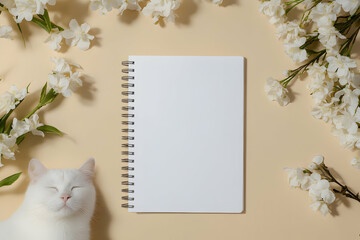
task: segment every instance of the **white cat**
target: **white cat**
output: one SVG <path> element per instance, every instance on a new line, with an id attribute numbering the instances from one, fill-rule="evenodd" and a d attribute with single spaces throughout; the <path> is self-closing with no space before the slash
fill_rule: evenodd
<path id="1" fill-rule="evenodd" d="M 0 223 L 0 240 L 90 240 L 90 221 L 94 211 L 96 195 L 92 179 L 94 172 L 95 163 L 94 159 L 90 159 L 83 164 L 79 169 L 53 169 L 49 170 L 36 159 L 32 159 L 29 164 L 29 173 L 31 181 L 26 192 L 24 202 L 16 212 L 7 220 Z"/>

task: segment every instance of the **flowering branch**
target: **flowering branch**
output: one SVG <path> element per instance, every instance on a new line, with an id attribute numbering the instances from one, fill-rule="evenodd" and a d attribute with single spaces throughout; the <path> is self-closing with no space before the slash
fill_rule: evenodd
<path id="1" fill-rule="evenodd" d="M 118 10 L 121 16 L 125 10 L 134 10 L 142 13 L 146 16 L 151 16 L 155 24 L 156 24 L 163 20 L 170 22 L 174 22 L 177 15 L 175 12 L 180 6 L 181 2 L 180 0 L 151 0 L 147 2 L 146 6 L 142 8 L 139 3 L 142 0 L 90 0 L 90 9 L 94 11 L 99 10 L 102 15 L 106 14 L 114 9 Z M 224 0 L 210 0 L 213 4 L 221 5 Z"/>
<path id="2" fill-rule="evenodd" d="M 15 160 L 15 154 L 20 144 L 30 132 L 34 135 L 38 135 L 44 137 L 46 133 L 54 133 L 61 136 L 63 132 L 52 126 L 43 124 L 39 122 L 39 117 L 36 112 L 48 104 L 52 103 L 59 94 L 61 94 L 65 97 L 69 97 L 78 87 L 82 86 L 82 82 L 79 77 L 80 72 L 74 70 L 80 66 L 76 64 L 70 64 L 61 58 L 59 59 L 52 59 L 56 66 L 54 70 L 49 75 L 49 83 L 45 83 L 41 91 L 39 102 L 25 117 L 20 120 L 16 118 L 11 119 L 7 125 L 8 119 L 14 111 L 24 100 L 28 93 L 28 87 L 20 90 L 16 87 L 12 86 L 9 91 L 0 96 L 0 124 L 0 167 L 3 166 L 1 159 L 10 159 Z M 0 187 L 10 185 L 18 179 L 21 173 L 17 173 L 0 181 Z M 49 84 L 50 89 L 47 90 Z"/>
<path id="3" fill-rule="evenodd" d="M 24 20 L 33 22 L 51 35 L 44 41 L 49 44 L 50 48 L 57 51 L 61 49 L 61 43 L 64 38 L 69 46 L 77 46 L 82 50 L 87 50 L 90 45 L 90 40 L 94 40 L 94 36 L 88 34 L 90 27 L 89 25 L 85 23 L 80 26 L 75 19 L 71 20 L 69 25 L 70 29 L 66 30 L 62 27 L 52 22 L 47 9 L 47 5 L 55 5 L 56 0 L 0 0 L 0 12 L 5 11 L 12 15 L 25 44 L 25 39 L 20 24 Z M 11 38 L 10 34 L 13 29 L 9 26 L 0 27 L 0 38 Z"/>
<path id="4" fill-rule="evenodd" d="M 323 156 L 315 156 L 312 163 L 310 164 L 308 168 L 296 168 L 298 169 L 287 168 L 284 170 L 288 171 L 288 176 L 289 182 L 291 187 L 298 188 L 309 192 L 309 194 L 313 201 L 310 207 L 314 210 L 319 211 L 325 216 L 329 211 L 328 205 L 333 203 L 336 198 L 334 193 L 342 195 L 360 202 L 359 193 L 355 194 L 345 185 L 341 184 L 333 175 L 325 164 Z M 335 188 L 331 188 L 331 183 L 333 183 L 340 187 L 340 190 Z"/>
<path id="5" fill-rule="evenodd" d="M 335 178 L 323 161 L 320 165 L 317 165 L 319 169 L 322 173 L 325 178 L 330 182 L 332 182 L 336 184 L 342 188 L 339 190 L 334 188 L 333 191 L 340 194 L 344 195 L 344 196 L 355 200 L 359 202 L 360 202 L 360 200 L 359 193 L 356 194 L 351 191 L 347 186 L 342 184 Z"/>
<path id="6" fill-rule="evenodd" d="M 270 18 L 270 22 L 277 27 L 277 36 L 284 39 L 285 52 L 296 63 L 303 63 L 299 67 L 285 72 L 285 77 L 281 80 L 270 78 L 266 80 L 265 91 L 269 99 L 277 102 L 282 106 L 286 106 L 290 101 L 288 88 L 290 83 L 305 73 L 311 78 L 307 86 L 314 101 L 312 116 L 332 125 L 332 134 L 338 137 L 342 146 L 349 149 L 360 148 L 360 77 L 355 60 L 350 57 L 360 29 L 360 1 L 344 0 L 334 0 L 330 1 L 320 0 L 261 0 L 260 11 Z M 303 12 L 301 18 L 289 21 L 287 15 L 295 9 Z"/>

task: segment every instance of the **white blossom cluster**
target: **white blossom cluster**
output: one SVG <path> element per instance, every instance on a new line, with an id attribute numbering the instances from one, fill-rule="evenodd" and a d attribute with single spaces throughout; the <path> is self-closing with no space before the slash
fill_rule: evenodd
<path id="1" fill-rule="evenodd" d="M 15 151 L 17 150 L 16 139 L 22 135 L 31 132 L 35 135 L 39 135 L 43 136 L 43 133 L 36 128 L 43 125 L 38 122 L 39 118 L 37 114 L 33 114 L 30 118 L 26 118 L 23 120 L 19 120 L 14 117 L 12 124 L 12 129 L 9 134 L 1 133 L 0 136 L 0 168 L 2 165 L 1 158 L 15 160 Z M 9 90 L 4 93 L 0 96 L 0 116 L 3 116 L 9 113 L 26 97 L 27 93 L 27 88 L 19 89 L 15 86 L 11 86 Z"/>
<path id="2" fill-rule="evenodd" d="M 49 127 L 39 122 L 39 117 L 34 111 L 21 120 L 14 118 L 12 119 L 11 126 L 7 131 L 3 131 L 0 134 L 0 167 L 3 166 L 1 160 L 2 158 L 15 160 L 15 153 L 17 149 L 16 141 L 24 135 L 31 132 L 34 135 L 38 135 L 44 137 L 44 133 L 37 128 L 42 127 Z M 50 101 L 54 100 L 57 94 L 61 94 L 65 97 L 69 97 L 78 87 L 82 86 L 82 82 L 79 77 L 80 72 L 75 70 L 81 66 L 75 64 L 66 62 L 62 57 L 58 59 L 54 58 L 51 60 L 55 63 L 55 67 L 49 75 L 49 80 L 48 85 L 54 92 L 50 91 L 46 94 L 46 84 L 44 90 L 45 90 L 43 98 L 49 97 Z M 4 116 L 9 116 L 12 112 L 24 99 L 27 95 L 28 91 L 27 88 L 19 89 L 15 86 L 11 86 L 9 90 L 4 93 L 0 97 L 0 123 Z M 41 99 L 39 104 L 43 106 L 47 104 L 46 99 L 43 103 Z"/>
<path id="3" fill-rule="evenodd" d="M 80 50 L 85 50 L 89 49 L 90 45 L 90 41 L 94 39 L 94 36 L 89 34 L 90 28 L 89 24 L 85 23 L 84 23 L 80 25 L 79 24 L 76 19 L 72 19 L 69 24 L 69 29 L 63 31 L 59 31 L 57 28 L 53 29 L 49 36 L 49 37 L 44 41 L 48 43 L 49 47 L 53 50 L 59 51 L 61 48 L 61 44 L 63 39 L 65 39 L 66 44 L 70 46 L 77 46 Z"/>
<path id="4" fill-rule="evenodd" d="M 264 89 L 267 94 L 268 98 L 273 101 L 277 101 L 281 106 L 286 106 L 290 101 L 290 99 L 288 95 L 288 90 L 276 80 L 272 78 L 268 78 L 266 81 L 265 87 Z"/>
<path id="5" fill-rule="evenodd" d="M 11 26 L 0 26 L 0 38 L 5 38 L 10 39 L 12 38 L 10 34 L 13 30 Z"/>
<path id="6" fill-rule="evenodd" d="M 57 59 L 56 58 L 52 58 L 52 60 L 55 64 L 55 68 L 53 69 L 52 73 L 49 74 L 49 87 L 53 89 L 57 93 L 61 94 L 65 97 L 70 97 L 75 90 L 79 87 L 82 86 L 82 82 L 80 78 L 80 72 L 75 69 L 79 68 L 81 67 L 77 64 L 71 63 L 66 62 L 65 59 L 61 58 Z"/>
<path id="7" fill-rule="evenodd" d="M 43 126 L 43 124 L 39 122 L 39 117 L 37 114 L 33 114 L 30 118 L 25 118 L 22 120 L 18 120 L 17 118 L 13 118 L 12 127 L 10 134 L 0 133 L 0 167 L 4 166 L 1 161 L 2 158 L 7 159 L 15 160 L 15 153 L 18 148 L 16 142 L 17 138 L 21 136 L 30 132 L 34 135 L 38 135 L 44 137 L 44 133 L 36 128 Z"/>
<path id="8" fill-rule="evenodd" d="M 355 157 L 351 160 L 351 165 L 355 168 L 359 170 L 360 170 L 360 159 Z"/>
<path id="9" fill-rule="evenodd" d="M 182 1 L 178 0 L 152 0 L 148 1 L 148 2 L 144 8 L 142 8 L 139 3 L 143 0 L 90 0 L 90 9 L 94 11 L 99 10 L 101 14 L 105 14 L 109 12 L 113 9 L 117 9 L 121 15 L 126 10 L 134 10 L 140 12 L 147 16 L 151 16 L 154 22 L 154 23 L 158 23 L 161 18 L 165 20 L 170 22 L 174 22 L 177 15 L 175 12 L 179 7 Z M 210 0 L 215 4 L 219 5 L 222 4 L 223 0 Z"/>
<path id="10" fill-rule="evenodd" d="M 324 49 L 318 60 L 309 65 L 304 68 L 311 80 L 307 86 L 315 103 L 312 109 L 312 115 L 332 125 L 332 134 L 338 137 L 342 146 L 351 149 L 355 148 L 360 149 L 360 104 L 359 100 L 360 92 L 360 76 L 357 70 L 357 65 L 355 61 L 348 56 L 344 56 L 339 53 L 341 41 L 346 38 L 333 26 L 340 12 L 346 12 L 353 15 L 360 6 L 360 0 L 341 0 L 321 2 L 317 2 L 310 0 L 305 1 L 305 8 L 314 6 L 311 11 L 307 20 L 307 24 L 313 24 L 316 29 L 308 34 L 299 22 L 287 20 L 285 13 L 286 6 L 284 0 L 272 0 L 262 2 L 259 10 L 269 17 L 271 22 L 277 27 L 278 36 L 284 39 L 286 53 L 292 58 L 294 62 L 302 62 L 308 59 L 307 50 L 299 48 L 311 37 L 317 36 Z M 288 92 L 282 83 L 271 78 L 266 81 L 265 90 L 269 99 L 277 102 L 282 106 L 288 105 L 289 101 Z M 291 75 L 292 71 L 287 73 Z"/>
<path id="11" fill-rule="evenodd" d="M 17 105 L 26 97 L 27 93 L 27 89 L 25 88 L 19 90 L 16 86 L 11 86 L 9 90 L 4 93 L 0 96 L 0 116 L 3 116 L 10 112 L 12 110 L 14 110 Z"/>
<path id="12" fill-rule="evenodd" d="M 26 21 L 30 21 L 32 20 L 34 15 L 40 14 L 44 14 L 44 10 L 48 7 L 45 5 L 54 5 L 56 4 L 56 0 L 0 0 L 0 4 L 1 2 L 9 11 L 14 17 L 16 22 L 20 23 L 25 19 Z"/>
<path id="13" fill-rule="evenodd" d="M 69 24 L 69 29 L 60 32 L 58 27 L 52 27 L 49 37 L 45 40 L 48 44 L 51 49 L 57 51 L 61 49 L 61 43 L 64 38 L 67 45 L 72 46 L 76 46 L 82 50 L 87 50 L 90 45 L 90 40 L 94 40 L 94 36 L 89 34 L 90 26 L 86 23 L 79 25 L 76 19 L 72 19 Z M 0 3 L 4 5 L 5 8 L 9 10 L 10 14 L 13 16 L 16 23 L 21 23 L 24 19 L 27 21 L 33 21 L 35 15 L 37 16 L 45 14 L 45 9 L 47 9 L 47 5 L 55 5 L 57 0 L 0 0 Z M 9 26 L 0 26 L 0 38 L 11 38 L 10 34 L 13 29 Z"/>
<path id="14" fill-rule="evenodd" d="M 309 169 L 299 168 L 294 169 L 292 168 L 287 168 L 284 170 L 288 171 L 288 178 L 290 186 L 296 188 L 300 188 L 301 190 L 308 191 L 310 196 L 312 200 L 310 207 L 315 211 L 319 211 L 324 216 L 330 212 L 328 205 L 334 202 L 336 198 L 334 193 L 331 189 L 329 180 L 323 178 L 321 174 L 317 173 L 316 171 L 323 162 L 324 159 L 323 156 L 315 156 L 312 163 L 310 164 Z"/>
<path id="15" fill-rule="evenodd" d="M 16 23 L 21 23 L 24 19 L 27 21 L 32 21 L 34 15 L 41 14 L 43 14 L 47 4 L 51 5 L 55 5 L 56 1 L 57 0 L 0 0 L 0 2 L 5 8 L 9 10 L 10 14 L 13 16 Z M 0 29 L 0 38 L 6 38 L 11 39 L 10 33 L 13 31 L 12 27 L 8 26 L 1 26 Z"/>

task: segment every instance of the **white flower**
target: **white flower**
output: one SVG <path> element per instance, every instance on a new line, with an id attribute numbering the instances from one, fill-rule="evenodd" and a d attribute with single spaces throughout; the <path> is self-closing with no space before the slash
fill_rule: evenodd
<path id="1" fill-rule="evenodd" d="M 13 0 L 0 0 L 0 3 L 4 5 L 7 9 L 10 9 L 15 7 L 15 1 Z"/>
<path id="2" fill-rule="evenodd" d="M 326 59 L 329 64 L 328 67 L 328 72 L 333 74 L 337 76 L 340 80 L 340 84 L 344 85 L 346 84 L 348 80 L 347 79 L 351 78 L 351 70 L 349 70 L 357 67 L 356 62 L 352 59 L 348 57 L 344 56 L 338 54 L 336 57 L 334 56 L 327 57 Z"/>
<path id="3" fill-rule="evenodd" d="M 314 63 L 313 66 L 309 67 L 308 74 L 310 78 L 310 80 L 307 86 L 308 89 L 311 93 L 316 105 L 319 105 L 324 103 L 329 98 L 329 94 L 334 91 L 333 90 L 334 86 L 334 81 L 331 79 L 329 79 L 326 71 L 326 67 L 325 66 L 321 66 L 317 63 Z"/>
<path id="4" fill-rule="evenodd" d="M 336 116 L 338 112 L 338 108 L 333 106 L 333 104 L 331 103 L 323 104 L 318 104 L 312 108 L 312 112 L 311 113 L 313 117 L 324 120 L 326 122 L 332 121 L 332 119 Z"/>
<path id="5" fill-rule="evenodd" d="M 122 0 L 90 0 L 90 9 L 94 11 L 99 9 L 101 13 L 102 14 L 106 14 L 106 13 L 111 11 L 114 8 L 119 8 L 122 3 Z"/>
<path id="6" fill-rule="evenodd" d="M 126 9 L 140 11 L 141 9 L 140 4 L 139 6 L 139 2 L 142 0 L 121 0 L 121 5 L 119 9 L 119 14 L 123 14 L 123 13 Z"/>
<path id="7" fill-rule="evenodd" d="M 61 74 L 57 74 L 49 75 L 49 83 L 50 87 L 54 89 L 56 93 L 60 93 L 65 97 L 70 97 L 74 91 L 78 89 L 81 85 L 82 87 L 82 82 L 80 78 L 79 77 L 80 72 L 73 72 L 75 73 L 70 72 L 70 76 L 65 76 Z"/>
<path id="8" fill-rule="evenodd" d="M 0 98 L 0 116 L 2 116 L 6 114 L 11 110 L 15 109 L 16 105 L 20 103 L 20 101 L 24 99 L 27 93 L 27 89 L 25 88 L 20 90 L 15 86 L 11 86 L 9 90 L 10 91 L 5 92 Z"/>
<path id="9" fill-rule="evenodd" d="M 313 202 L 310 206 L 314 211 L 320 211 L 320 213 L 324 216 L 328 214 L 329 213 L 329 209 L 326 203 L 322 201 L 317 201 Z"/>
<path id="10" fill-rule="evenodd" d="M 300 37 L 304 36 L 306 33 L 304 29 L 300 27 L 298 22 L 293 21 L 289 21 L 287 22 L 278 24 L 277 27 L 277 36 L 280 38 L 284 38 L 285 40 L 283 41 L 288 42 L 294 41 Z"/>
<path id="11" fill-rule="evenodd" d="M 344 111 L 340 112 L 343 114 L 335 116 L 333 119 L 334 126 L 338 129 L 345 129 L 348 133 L 352 134 L 356 134 L 358 131 L 358 127 L 357 123 L 360 122 L 360 109 L 359 111 L 357 107 L 357 110 L 355 114 L 353 115 L 348 112 Z"/>
<path id="12" fill-rule="evenodd" d="M 325 102 L 328 97 L 330 92 L 334 90 L 333 89 L 334 83 L 332 82 L 328 82 L 321 87 L 316 90 L 316 91 L 312 93 L 313 101 L 314 99 L 315 104 L 319 104 Z"/>
<path id="13" fill-rule="evenodd" d="M 27 88 L 19 89 L 14 85 L 12 85 L 9 90 L 9 93 L 13 95 L 15 97 L 16 101 L 15 103 L 17 104 L 26 97 L 27 93 Z"/>
<path id="14" fill-rule="evenodd" d="M 333 118 L 333 122 L 335 127 L 338 129 L 342 129 L 346 130 L 349 134 L 356 134 L 358 130 L 358 126 L 357 123 L 358 121 L 359 123 L 360 119 L 359 113 L 354 116 L 347 112 L 342 112 L 342 115 L 338 115 Z"/>
<path id="15" fill-rule="evenodd" d="M 33 114 L 30 118 L 25 118 L 24 121 L 19 120 L 16 118 L 13 119 L 12 128 L 12 129 L 10 132 L 10 136 L 16 137 L 16 138 L 20 136 L 29 132 L 32 132 L 33 135 L 39 135 L 43 137 L 44 137 L 44 133 L 41 131 L 36 129 L 44 124 L 39 123 L 39 117 L 37 114 Z"/>
<path id="16" fill-rule="evenodd" d="M 31 131 L 33 135 L 38 135 L 44 137 L 44 133 L 36 128 L 43 126 L 45 124 L 39 123 L 39 116 L 37 114 L 33 114 L 30 118 L 25 118 L 25 121 L 26 123 L 29 127 L 29 131 Z"/>
<path id="17" fill-rule="evenodd" d="M 178 9 L 180 5 L 180 0 L 150 0 L 147 5 L 143 8 L 142 13 L 147 16 L 152 16 L 154 23 L 157 23 L 161 17 L 165 20 L 169 21 L 170 22 L 174 22 L 175 20 L 176 14 L 173 12 Z"/>
<path id="18" fill-rule="evenodd" d="M 78 78 L 79 72 L 71 73 L 71 74 L 70 78 L 61 74 L 53 74 L 49 75 L 49 86 L 54 89 L 55 92 L 60 93 L 65 97 L 69 97 L 71 96 L 73 91 L 75 91 L 78 87 L 82 86 L 82 81 Z"/>
<path id="19" fill-rule="evenodd" d="M 326 67 L 317 63 L 314 63 L 311 67 L 310 65 L 307 72 L 309 76 L 309 77 L 319 83 L 318 86 L 321 86 L 326 77 Z M 308 85 L 309 90 L 313 91 L 315 90 L 310 90 L 314 88 L 315 87 L 309 87 Z M 316 86 L 315 88 L 317 88 Z"/>
<path id="20" fill-rule="evenodd" d="M 219 4 L 218 5 L 222 4 L 223 0 L 213 0 L 211 1 L 215 4 Z"/>
<path id="21" fill-rule="evenodd" d="M 39 0 L 44 4 L 55 5 L 56 4 L 56 0 Z"/>
<path id="22" fill-rule="evenodd" d="M 339 138 L 340 143 L 344 148 L 351 149 L 356 148 L 360 149 L 360 135 L 358 131 L 356 134 L 350 134 L 346 131 L 343 129 L 339 129 L 333 128 L 332 131 L 333 135 Z"/>
<path id="23" fill-rule="evenodd" d="M 283 1 L 281 0 L 269 0 L 271 1 L 266 1 L 262 2 L 259 8 L 259 11 L 263 13 L 265 15 L 269 17 L 270 17 L 270 22 L 271 24 L 275 24 L 281 22 L 283 22 L 285 15 L 285 7 L 286 7 Z"/>
<path id="24" fill-rule="evenodd" d="M 0 38 L 6 38 L 11 39 L 11 35 L 10 34 L 13 30 L 11 26 L 1 26 L 0 29 Z"/>
<path id="25" fill-rule="evenodd" d="M 60 93 L 65 97 L 70 97 L 73 91 L 75 91 L 78 87 L 82 86 L 82 82 L 80 78 L 79 77 L 80 72 L 77 71 L 73 72 L 72 70 L 72 66 L 75 67 L 80 67 L 79 65 L 75 64 L 70 64 L 67 62 L 62 58 L 56 59 L 55 58 L 51 60 L 56 64 L 55 68 L 51 74 L 49 74 L 49 84 L 50 88 L 53 88 L 56 93 Z"/>
<path id="26" fill-rule="evenodd" d="M 325 189 L 327 190 L 323 190 L 321 193 L 321 197 L 324 202 L 328 204 L 330 204 L 334 202 L 336 198 L 335 199 L 335 194 L 329 189 Z"/>
<path id="27" fill-rule="evenodd" d="M 273 100 L 271 101 L 276 101 L 282 106 L 286 106 L 290 101 L 290 99 L 288 95 L 288 90 L 280 84 L 280 82 L 272 78 L 268 78 L 265 85 L 264 89 L 267 94 L 268 99 Z"/>
<path id="28" fill-rule="evenodd" d="M 305 9 L 307 9 L 313 6 L 314 4 L 314 0 L 305 0 L 303 3 L 305 7 Z"/>
<path id="29" fill-rule="evenodd" d="M 321 27 L 318 29 L 319 35 L 319 40 L 323 46 L 327 49 L 331 49 L 337 46 L 338 42 L 338 38 L 342 39 L 346 39 L 346 37 L 339 33 L 340 32 L 336 30 L 335 27 L 331 26 L 332 27 L 325 26 L 327 27 Z"/>
<path id="30" fill-rule="evenodd" d="M 312 173 L 311 176 L 309 173 L 303 172 L 306 170 L 302 168 L 293 169 L 291 168 L 285 168 L 286 171 L 288 171 L 288 177 L 289 183 L 291 187 L 298 187 L 302 189 L 303 190 L 308 190 L 310 186 L 320 180 L 321 178 L 320 174 L 316 173 Z"/>
<path id="31" fill-rule="evenodd" d="M 286 171 L 288 171 L 288 180 L 291 187 L 300 187 L 307 182 L 307 178 L 309 175 L 308 173 L 304 173 L 304 169 L 300 168 L 295 169 L 289 168 L 285 168 Z"/>
<path id="32" fill-rule="evenodd" d="M 70 73 L 71 71 L 71 64 L 70 64 L 63 58 L 51 58 L 51 61 L 55 63 L 55 69 L 54 67 L 53 72 L 58 73 Z"/>
<path id="33" fill-rule="evenodd" d="M 328 188 L 330 188 L 330 184 L 327 180 L 323 179 L 313 184 L 309 187 L 309 194 L 313 199 L 315 201 L 321 201 L 321 200 L 328 204 L 330 204 L 335 201 L 335 194 Z"/>
<path id="34" fill-rule="evenodd" d="M 9 92 L 5 92 L 0 98 L 0 117 L 4 116 L 6 114 L 11 110 L 15 108 L 15 97 L 11 94 Z"/>
<path id="35" fill-rule="evenodd" d="M 15 6 L 9 10 L 12 15 L 15 16 L 15 21 L 18 23 L 22 22 L 23 18 L 27 21 L 31 21 L 33 19 L 33 15 L 40 14 L 44 14 L 44 9 L 45 5 L 39 0 L 14 0 Z"/>
<path id="36" fill-rule="evenodd" d="M 341 6 L 335 2 L 326 3 L 320 2 L 313 8 L 309 17 L 316 23 L 318 27 L 331 26 L 333 25 L 334 21 L 336 21 L 337 17 L 341 9 Z"/>
<path id="37" fill-rule="evenodd" d="M 292 42 L 286 43 L 284 44 L 286 53 L 289 57 L 291 57 L 294 62 L 297 63 L 305 61 L 308 57 L 307 53 L 305 49 L 300 49 L 301 46 L 306 42 L 306 38 L 305 37 L 301 37 Z"/>
<path id="38" fill-rule="evenodd" d="M 57 93 L 61 93 L 64 95 L 62 96 L 68 95 L 68 89 L 70 81 L 69 80 L 67 77 L 61 74 L 57 74 L 55 73 L 53 74 L 49 74 L 49 84 L 50 88 L 55 89 L 53 90 Z"/>
<path id="39" fill-rule="evenodd" d="M 360 1 L 358 0 L 336 0 L 337 3 L 340 4 L 345 12 L 349 12 L 352 16 L 354 14 L 360 5 Z"/>
<path id="40" fill-rule="evenodd" d="M 325 158 L 321 155 L 316 155 L 318 156 L 314 156 L 312 160 L 313 162 L 314 163 L 318 165 L 321 165 L 323 163 L 324 159 Z"/>
<path id="41" fill-rule="evenodd" d="M 360 170 L 360 159 L 358 159 L 354 157 L 351 161 L 351 165 L 356 168 Z"/>
<path id="42" fill-rule="evenodd" d="M 337 91 L 334 95 L 332 99 L 333 102 L 340 102 L 341 100 L 342 104 L 340 106 L 343 110 L 343 112 L 345 108 L 347 112 L 352 115 L 355 115 L 357 109 L 359 104 L 360 89 L 355 89 L 353 90 L 349 88 L 349 85 L 341 90 Z"/>
<path id="43" fill-rule="evenodd" d="M 79 49 L 83 50 L 87 50 L 89 48 L 90 44 L 90 40 L 94 40 L 94 36 L 89 34 L 88 33 L 90 29 L 90 27 L 87 23 L 83 23 L 80 27 L 76 19 L 72 19 L 69 24 L 70 30 L 64 30 L 62 33 L 63 37 L 66 39 L 66 43 L 70 46 L 74 46 L 76 45 Z"/>
<path id="44" fill-rule="evenodd" d="M 30 127 L 28 123 L 27 125 L 27 122 L 19 120 L 16 118 L 14 118 L 13 121 L 12 126 L 12 130 L 10 131 L 10 135 L 17 138 L 18 137 L 29 132 L 30 131 Z"/>
<path id="45" fill-rule="evenodd" d="M 57 29 L 51 32 L 49 36 L 45 41 L 47 44 L 48 42 L 49 47 L 53 50 L 57 51 L 61 49 L 61 45 L 60 44 L 63 38 L 62 33 Z"/>
<path id="46" fill-rule="evenodd" d="M 69 86 L 69 90 L 71 90 L 70 95 L 68 95 L 68 97 L 70 96 L 72 92 L 76 91 L 78 88 L 82 86 L 82 82 L 80 78 L 79 79 L 80 72 L 76 71 L 78 72 L 71 72 L 70 75 L 69 79 L 70 81 Z"/>
<path id="47" fill-rule="evenodd" d="M 82 86 L 82 81 L 78 78 L 79 72 L 71 73 L 71 76 L 68 77 L 61 74 L 55 74 L 49 75 L 49 86 L 54 89 L 55 92 L 60 93 L 65 97 L 69 97 L 71 96 L 73 91 L 75 91 L 78 87 Z"/>
<path id="48" fill-rule="evenodd" d="M 1 159 L 2 157 L 6 159 L 16 160 L 15 159 L 15 152 L 17 148 L 16 141 L 16 137 L 11 137 L 6 134 L 0 134 L 0 167 L 4 165 L 1 163 Z"/>

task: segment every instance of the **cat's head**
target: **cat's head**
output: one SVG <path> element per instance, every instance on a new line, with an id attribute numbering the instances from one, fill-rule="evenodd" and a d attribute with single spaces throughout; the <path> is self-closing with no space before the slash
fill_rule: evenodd
<path id="1" fill-rule="evenodd" d="M 92 180 L 94 173 L 95 163 L 95 159 L 89 159 L 78 169 L 52 169 L 48 170 L 41 162 L 35 159 L 32 159 L 29 164 L 29 168 L 28 170 L 31 181 L 26 194 L 26 204 L 34 213 L 48 217 L 60 218 L 77 215 L 92 215 L 94 209 L 96 196 L 94 187 Z"/>

